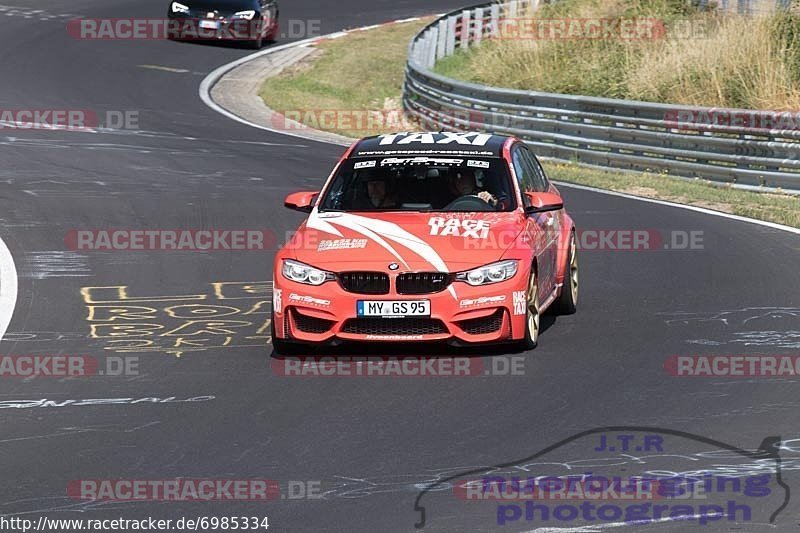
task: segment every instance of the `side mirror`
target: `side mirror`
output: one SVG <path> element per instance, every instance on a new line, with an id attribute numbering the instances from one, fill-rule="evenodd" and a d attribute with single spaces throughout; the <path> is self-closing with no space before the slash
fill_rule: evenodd
<path id="1" fill-rule="evenodd" d="M 525 208 L 525 213 L 529 215 L 560 210 L 564 208 L 563 199 L 558 195 L 552 193 L 536 192 L 525 192 L 524 194 L 530 201 L 531 205 Z"/>
<path id="2" fill-rule="evenodd" d="M 302 191 L 304 192 L 297 192 L 290 194 L 284 199 L 284 207 L 294 210 L 306 213 L 310 213 L 319 194 L 319 192 Z"/>

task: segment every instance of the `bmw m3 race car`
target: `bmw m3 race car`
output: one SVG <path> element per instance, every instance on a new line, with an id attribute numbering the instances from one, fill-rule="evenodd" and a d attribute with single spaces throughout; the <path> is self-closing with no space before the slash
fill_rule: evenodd
<path id="1" fill-rule="evenodd" d="M 304 345 L 338 344 L 344 341 L 387 342 L 445 341 L 456 346 L 477 343 L 513 343 L 528 350 L 537 346 L 541 313 L 551 307 L 564 314 L 575 312 L 578 296 L 578 263 L 574 222 L 566 212 L 558 189 L 550 183 L 534 153 L 518 138 L 477 133 L 400 133 L 367 138 L 355 143 L 343 156 L 321 191 L 296 192 L 286 197 L 285 207 L 310 214 L 290 240 L 278 252 L 274 260 L 272 340 L 276 354 L 298 354 Z"/>
<path id="2" fill-rule="evenodd" d="M 277 38 L 279 30 L 279 9 L 277 0 L 182 0 L 169 2 L 168 18 L 175 23 L 175 27 L 170 27 L 170 37 L 179 40 L 245 40 L 252 48 L 260 49 L 265 41 L 272 41 Z"/>

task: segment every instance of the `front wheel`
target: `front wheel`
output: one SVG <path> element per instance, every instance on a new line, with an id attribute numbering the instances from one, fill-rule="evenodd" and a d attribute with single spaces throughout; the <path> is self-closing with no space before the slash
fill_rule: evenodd
<path id="1" fill-rule="evenodd" d="M 260 34 L 257 38 L 249 40 L 248 43 L 248 47 L 255 50 L 259 50 L 262 48 L 263 44 L 263 38 Z"/>
<path id="2" fill-rule="evenodd" d="M 528 350 L 534 349 L 538 344 L 538 340 L 540 328 L 540 318 L 538 288 L 538 282 L 536 272 L 532 270 L 530 276 L 527 290 L 526 291 L 526 312 L 525 335 L 520 344 L 523 349 Z"/>
<path id="3" fill-rule="evenodd" d="M 579 281 L 579 273 L 576 239 L 574 231 L 571 235 L 568 256 L 565 271 L 564 282 L 562 287 L 560 296 L 554 307 L 555 311 L 559 314 L 567 315 L 575 313 L 577 308 Z"/>
<path id="4" fill-rule="evenodd" d="M 248 47 L 252 49 L 259 50 L 263 47 L 263 27 L 264 22 L 262 18 L 259 24 L 256 25 L 256 29 L 257 35 L 255 38 L 251 39 L 247 42 Z"/>

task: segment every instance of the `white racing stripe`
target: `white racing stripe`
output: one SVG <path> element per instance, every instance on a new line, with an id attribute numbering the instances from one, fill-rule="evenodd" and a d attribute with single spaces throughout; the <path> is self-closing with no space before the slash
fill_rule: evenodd
<path id="1" fill-rule="evenodd" d="M 12 318 L 16 304 L 18 289 L 18 279 L 14 261 L 10 251 L 4 241 L 0 238 L 0 341 L 4 337 Z"/>

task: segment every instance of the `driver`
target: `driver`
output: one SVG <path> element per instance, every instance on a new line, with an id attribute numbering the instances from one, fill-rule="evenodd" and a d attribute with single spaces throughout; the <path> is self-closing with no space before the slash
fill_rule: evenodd
<path id="1" fill-rule="evenodd" d="M 469 195 L 475 195 L 490 205 L 496 207 L 498 203 L 497 198 L 489 192 L 478 188 L 474 171 L 468 168 L 458 169 L 454 173 L 450 178 L 450 188 L 452 193 L 456 195 L 456 198 Z"/>
<path id="2" fill-rule="evenodd" d="M 367 182 L 367 191 L 369 199 L 369 207 L 375 209 L 392 208 L 397 207 L 397 202 L 395 197 L 388 192 L 386 181 L 378 179 L 373 179 Z"/>

